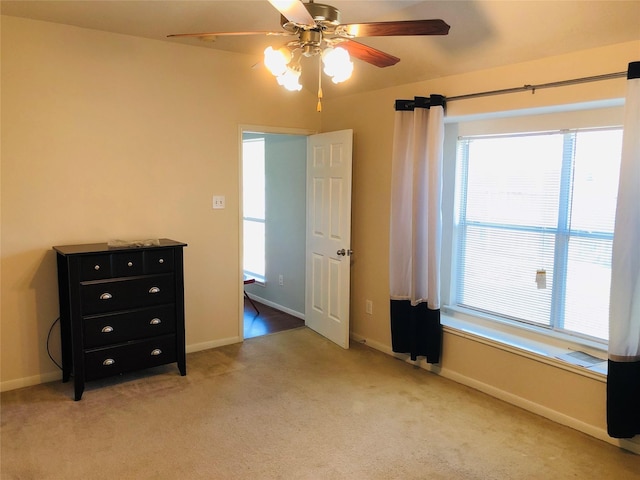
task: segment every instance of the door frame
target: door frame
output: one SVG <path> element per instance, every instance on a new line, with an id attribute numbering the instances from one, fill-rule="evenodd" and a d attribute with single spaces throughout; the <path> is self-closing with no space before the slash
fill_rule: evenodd
<path id="1" fill-rule="evenodd" d="M 239 259 L 238 282 L 239 290 L 237 295 L 239 308 L 238 313 L 238 337 L 244 342 L 244 285 L 241 281 L 243 277 L 243 269 L 244 261 L 243 254 L 244 250 L 243 194 L 243 135 L 246 133 L 294 135 L 307 137 L 318 133 L 317 130 L 272 126 L 244 124 L 239 124 L 238 154 L 239 204 Z"/>

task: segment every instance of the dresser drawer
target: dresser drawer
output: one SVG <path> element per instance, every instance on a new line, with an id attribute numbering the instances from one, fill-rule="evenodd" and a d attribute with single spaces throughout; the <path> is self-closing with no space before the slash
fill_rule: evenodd
<path id="1" fill-rule="evenodd" d="M 133 342 L 111 347 L 89 350 L 85 352 L 85 380 L 90 380 L 138 369 L 152 367 L 177 361 L 176 350 L 176 335 L 167 335 L 161 337 Z"/>
<path id="2" fill-rule="evenodd" d="M 111 278 L 116 277 L 142 275 L 144 271 L 143 252 L 139 251 L 129 251 L 109 254 L 82 256 L 80 263 L 81 269 L 80 276 L 81 280 L 86 281 Z"/>
<path id="3" fill-rule="evenodd" d="M 144 270 L 146 274 L 153 274 L 171 272 L 174 270 L 174 253 L 173 249 L 153 248 L 154 249 L 145 250 L 143 254 L 144 262 Z"/>
<path id="4" fill-rule="evenodd" d="M 144 273 L 143 252 L 141 251 L 132 250 L 123 252 L 113 253 L 111 256 L 111 262 L 113 274 L 114 277 L 131 276 L 140 275 Z"/>
<path id="5" fill-rule="evenodd" d="M 85 348 L 91 348 L 124 342 L 143 338 L 175 333 L 176 329 L 175 304 L 159 306 L 117 313 L 91 316 L 83 318 L 83 331 Z"/>
<path id="6" fill-rule="evenodd" d="M 174 250 L 167 248 L 154 248 L 143 251 L 137 250 L 124 251 L 107 254 L 83 256 L 80 263 L 80 280 L 87 281 L 119 277 L 137 276 L 145 274 L 151 274 L 168 273 L 174 271 Z"/>
<path id="7" fill-rule="evenodd" d="M 81 282 L 80 290 L 82 315 L 86 316 L 91 314 L 104 313 L 163 304 L 173 303 L 175 298 L 175 283 L 173 274 L 155 275 L 124 278 L 112 280 Z"/>
<path id="8" fill-rule="evenodd" d="M 111 257 L 107 254 L 103 254 L 101 255 L 90 255 L 82 256 L 80 262 L 80 276 L 81 280 L 94 280 L 110 278 L 111 276 Z"/>

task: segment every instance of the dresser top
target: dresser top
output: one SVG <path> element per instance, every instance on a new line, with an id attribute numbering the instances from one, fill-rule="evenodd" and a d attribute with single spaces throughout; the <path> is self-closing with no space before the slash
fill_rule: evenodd
<path id="1" fill-rule="evenodd" d="M 165 238 L 159 239 L 159 245 L 145 246 L 110 246 L 106 243 L 83 244 L 77 245 L 54 246 L 53 249 L 61 255 L 69 255 L 88 254 L 120 251 L 141 250 L 166 247 L 184 247 L 188 244 Z"/>

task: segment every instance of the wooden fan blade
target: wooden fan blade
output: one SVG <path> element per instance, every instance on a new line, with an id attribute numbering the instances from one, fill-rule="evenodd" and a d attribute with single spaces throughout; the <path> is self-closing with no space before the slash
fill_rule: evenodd
<path id="1" fill-rule="evenodd" d="M 294 34 L 285 31 L 279 32 L 257 31 L 252 32 L 215 32 L 197 33 L 193 33 L 171 34 L 166 37 L 203 37 L 203 38 L 215 36 L 232 36 L 255 35 L 284 36 L 289 36 Z"/>
<path id="2" fill-rule="evenodd" d="M 275 8 L 289 21 L 299 25 L 304 25 L 315 26 L 315 22 L 303 3 L 299 0 L 269 0 L 269 3 Z"/>
<path id="3" fill-rule="evenodd" d="M 335 46 L 341 47 L 348 51 L 350 55 L 358 59 L 382 68 L 394 65 L 400 61 L 400 58 L 394 56 L 381 51 L 353 40 L 344 40 Z"/>
<path id="4" fill-rule="evenodd" d="M 375 22 L 355 24 L 345 24 L 338 27 L 336 31 L 344 32 L 349 36 L 357 37 L 378 36 L 402 36 L 435 35 L 447 35 L 449 31 L 450 26 L 440 19 L 424 20 L 393 21 L 385 22 Z"/>

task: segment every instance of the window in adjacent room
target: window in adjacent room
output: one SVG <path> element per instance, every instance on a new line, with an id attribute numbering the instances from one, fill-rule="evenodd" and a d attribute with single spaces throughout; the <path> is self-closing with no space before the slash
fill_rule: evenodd
<path id="1" fill-rule="evenodd" d="M 253 277 L 260 282 L 265 282 L 265 153 L 265 138 L 249 138 L 243 140 L 243 237 L 244 273 Z"/>
<path id="2" fill-rule="evenodd" d="M 456 196 L 455 257 L 453 299 L 455 305 L 501 318 L 603 342 L 608 341 L 608 317 L 612 245 L 622 138 L 622 128 L 599 129 L 461 138 L 458 143 L 458 159 Z"/>

